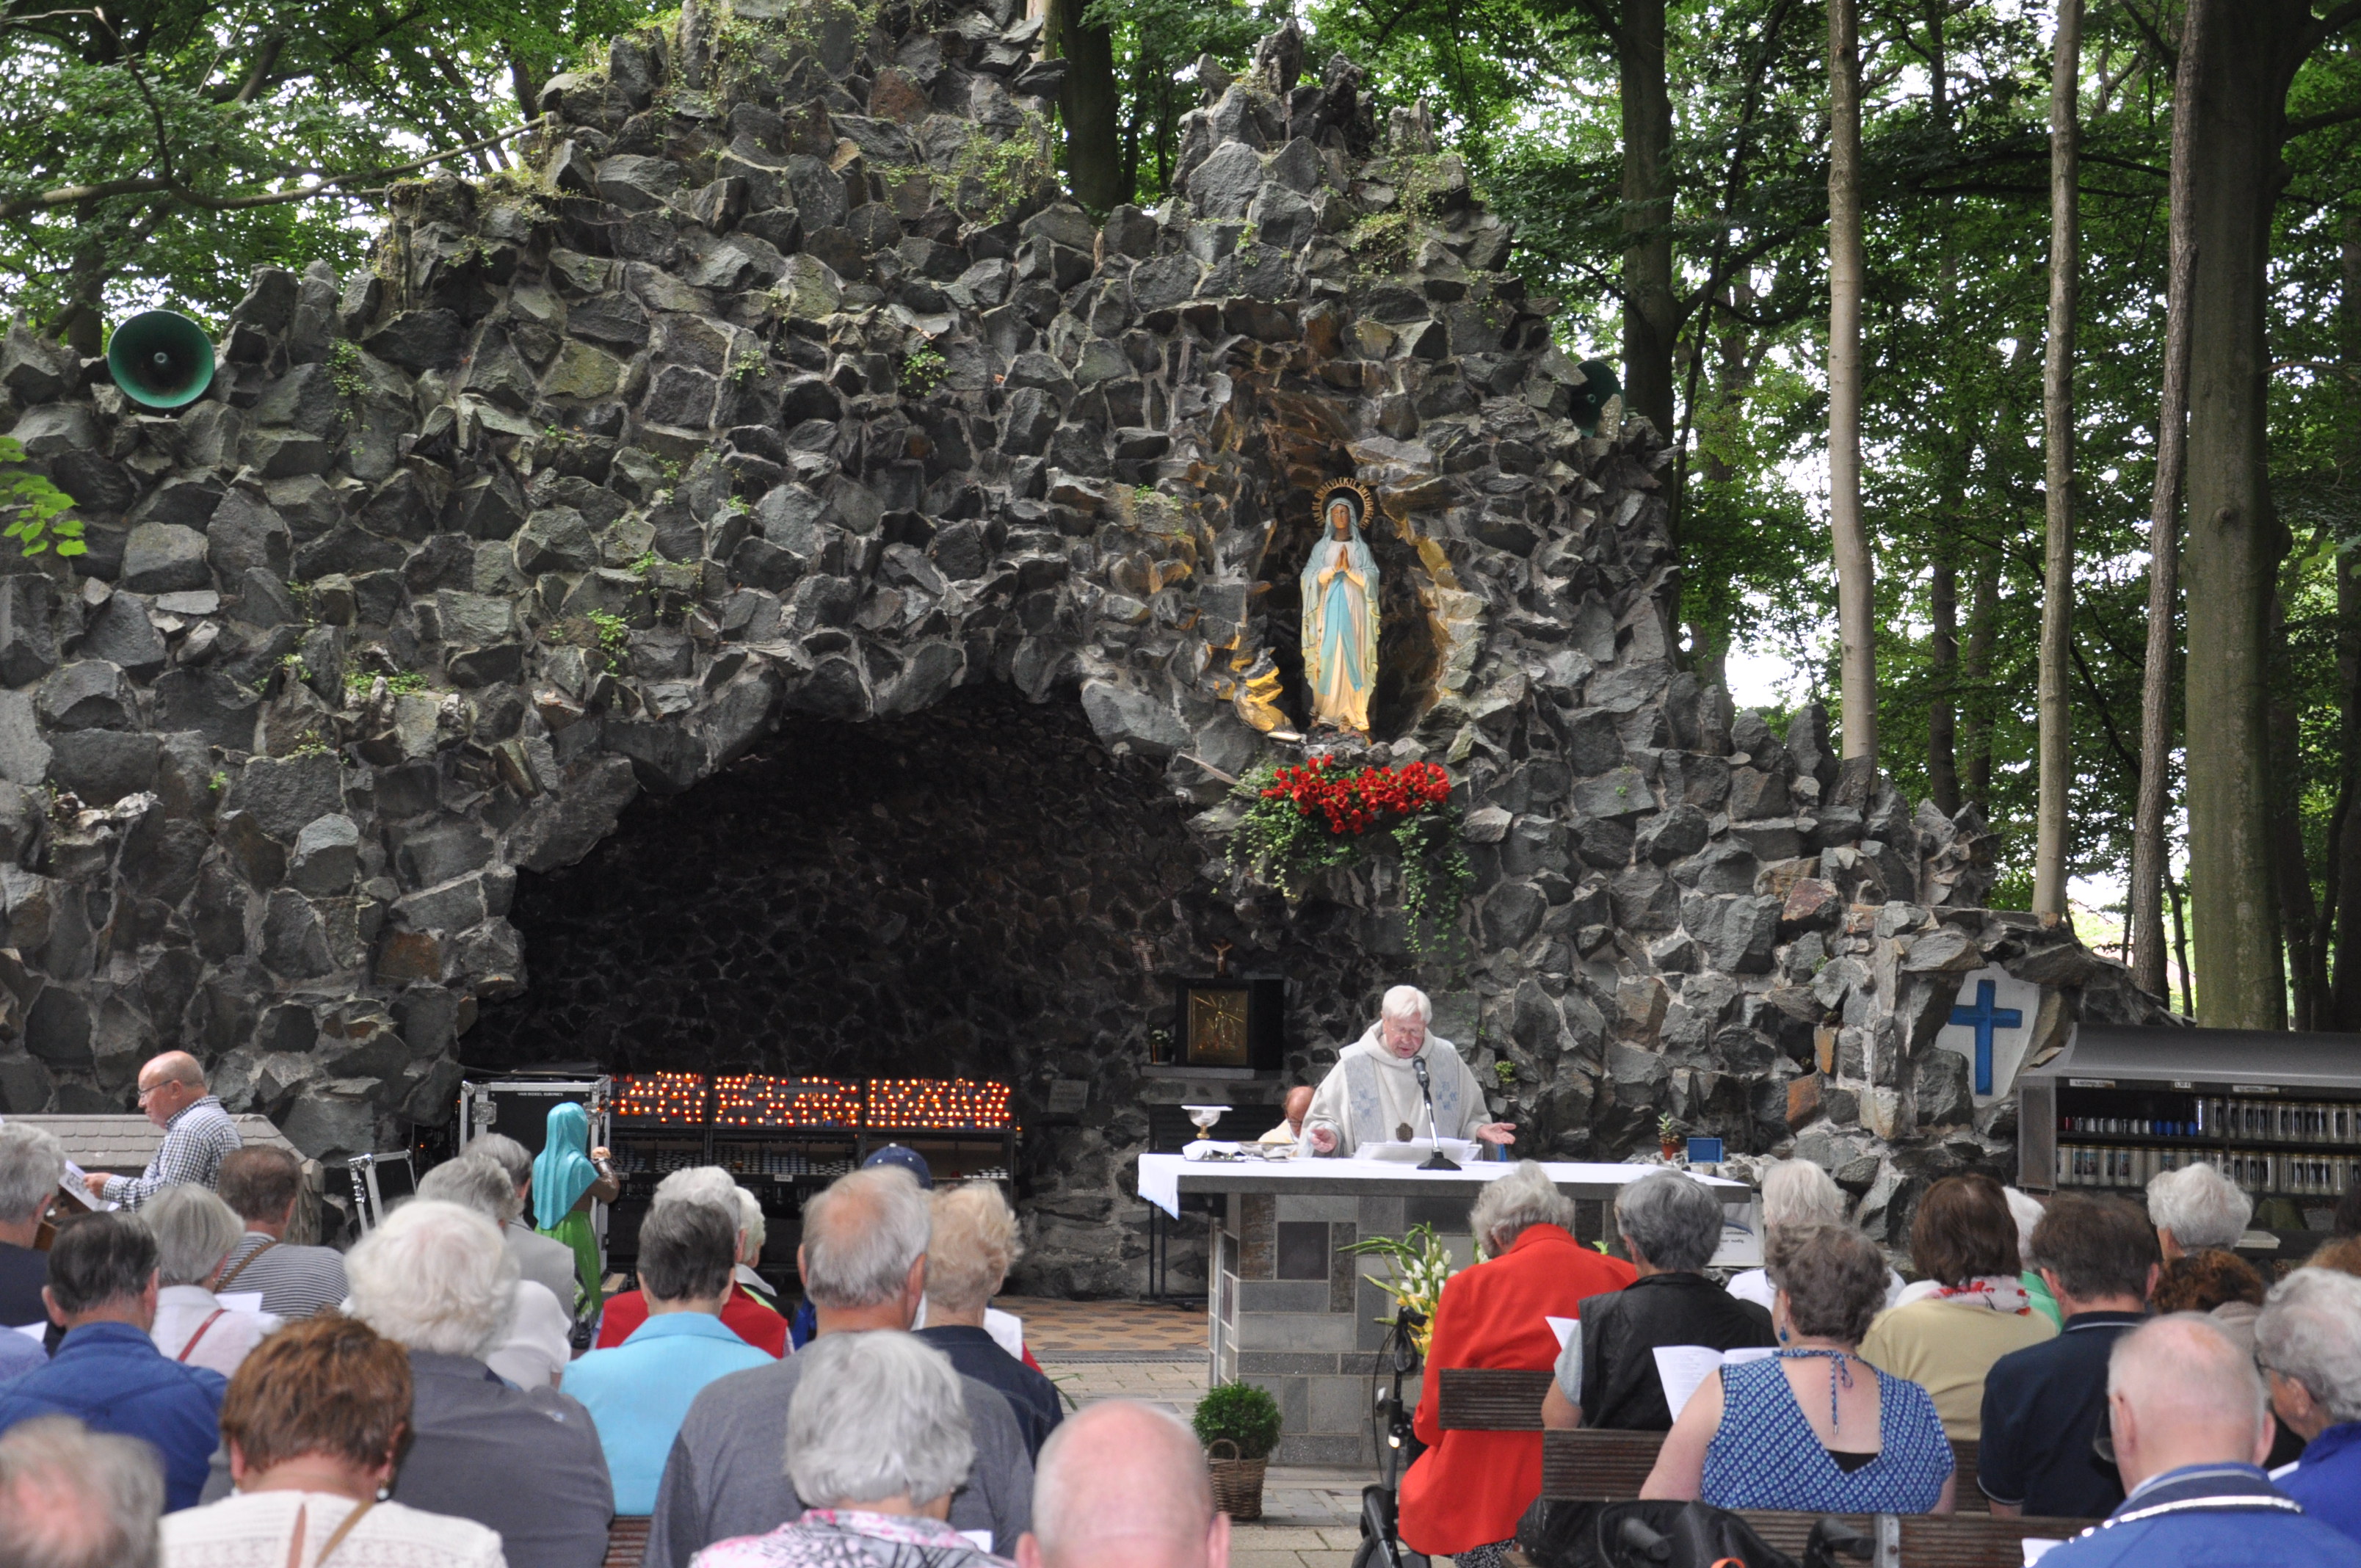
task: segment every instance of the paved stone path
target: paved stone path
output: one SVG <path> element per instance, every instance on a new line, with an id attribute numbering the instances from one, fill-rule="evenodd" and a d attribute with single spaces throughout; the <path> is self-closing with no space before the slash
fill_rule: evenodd
<path id="1" fill-rule="evenodd" d="M 1106 1398 L 1129 1398 L 1164 1404 L 1186 1418 L 1205 1390 L 1205 1324 L 1202 1310 L 1128 1301 L 1079 1302 L 1003 1297 L 994 1304 L 1026 1320 L 1027 1344 L 1049 1376 L 1079 1405 Z M 1264 1519 L 1234 1527 L 1232 1568 L 1349 1568 L 1357 1541 L 1361 1486 L 1378 1478 L 1373 1473 L 1345 1469 L 1272 1467 L 1266 1474 Z"/>

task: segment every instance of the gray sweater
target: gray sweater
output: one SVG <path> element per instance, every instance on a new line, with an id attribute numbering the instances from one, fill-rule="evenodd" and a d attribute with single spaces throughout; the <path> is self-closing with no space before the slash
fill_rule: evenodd
<path id="1" fill-rule="evenodd" d="M 672 1447 L 654 1505 L 643 1568 L 686 1568 L 695 1552 L 719 1540 L 762 1534 L 800 1516 L 805 1506 L 784 1472 L 788 1404 L 800 1376 L 801 1357 L 792 1355 L 775 1364 L 730 1374 L 706 1387 L 697 1397 Z M 955 1530 L 990 1530 L 995 1553 L 1014 1558 L 1017 1538 L 1029 1529 L 1033 1472 L 1021 1432 L 1004 1396 L 984 1383 L 965 1376 L 961 1378 L 977 1456 L 968 1484 L 954 1494 L 949 1522 Z"/>

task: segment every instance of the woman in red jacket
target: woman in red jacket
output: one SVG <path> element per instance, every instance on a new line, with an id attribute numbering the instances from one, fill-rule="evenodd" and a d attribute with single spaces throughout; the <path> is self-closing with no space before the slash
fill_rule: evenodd
<path id="1" fill-rule="evenodd" d="M 1439 1426 L 1440 1370 L 1456 1367 L 1548 1370 L 1559 1357 L 1559 1342 L 1548 1318 L 1576 1319 L 1581 1299 L 1621 1289 L 1637 1277 L 1632 1266 L 1578 1244 L 1572 1234 L 1575 1204 L 1557 1191 L 1539 1164 L 1522 1160 L 1487 1188 L 1471 1210 L 1471 1229 L 1489 1260 L 1450 1277 L 1437 1304 L 1414 1431 L 1428 1449 L 1406 1474 L 1401 1484 L 1400 1526 L 1404 1544 L 1428 1556 L 1454 1555 L 1464 1568 L 1490 1568 L 1500 1561 L 1524 1511 L 1540 1491 L 1542 1458 L 1541 1432 L 1445 1431 Z"/>

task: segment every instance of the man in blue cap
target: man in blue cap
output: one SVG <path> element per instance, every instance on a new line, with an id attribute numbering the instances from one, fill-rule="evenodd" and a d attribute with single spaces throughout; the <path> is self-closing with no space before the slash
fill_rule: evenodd
<path id="1" fill-rule="evenodd" d="M 872 1152 L 862 1163 L 862 1168 L 888 1166 L 904 1170 L 912 1177 L 922 1190 L 931 1190 L 934 1185 L 931 1170 L 925 1157 L 915 1149 L 897 1144 L 887 1144 Z M 817 1311 L 807 1298 L 797 1306 L 790 1320 L 789 1332 L 793 1349 L 800 1349 L 814 1336 L 817 1327 Z"/>
<path id="2" fill-rule="evenodd" d="M 894 1166 L 910 1173 L 922 1189 L 930 1190 L 934 1184 L 930 1168 L 925 1157 L 915 1149 L 899 1144 L 889 1144 L 877 1148 L 862 1161 L 862 1167 Z"/>

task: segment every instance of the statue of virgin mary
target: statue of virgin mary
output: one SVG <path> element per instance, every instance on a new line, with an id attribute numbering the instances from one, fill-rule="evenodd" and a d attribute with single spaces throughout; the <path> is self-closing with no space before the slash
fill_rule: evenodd
<path id="1" fill-rule="evenodd" d="M 1369 509 L 1367 492 L 1352 481 L 1338 481 L 1323 491 L 1319 500 L 1322 533 L 1300 578 L 1302 607 L 1301 650 L 1311 696 L 1311 724 L 1367 735 L 1370 729 L 1369 711 L 1376 680 L 1378 631 L 1378 572 L 1361 533 Z"/>

